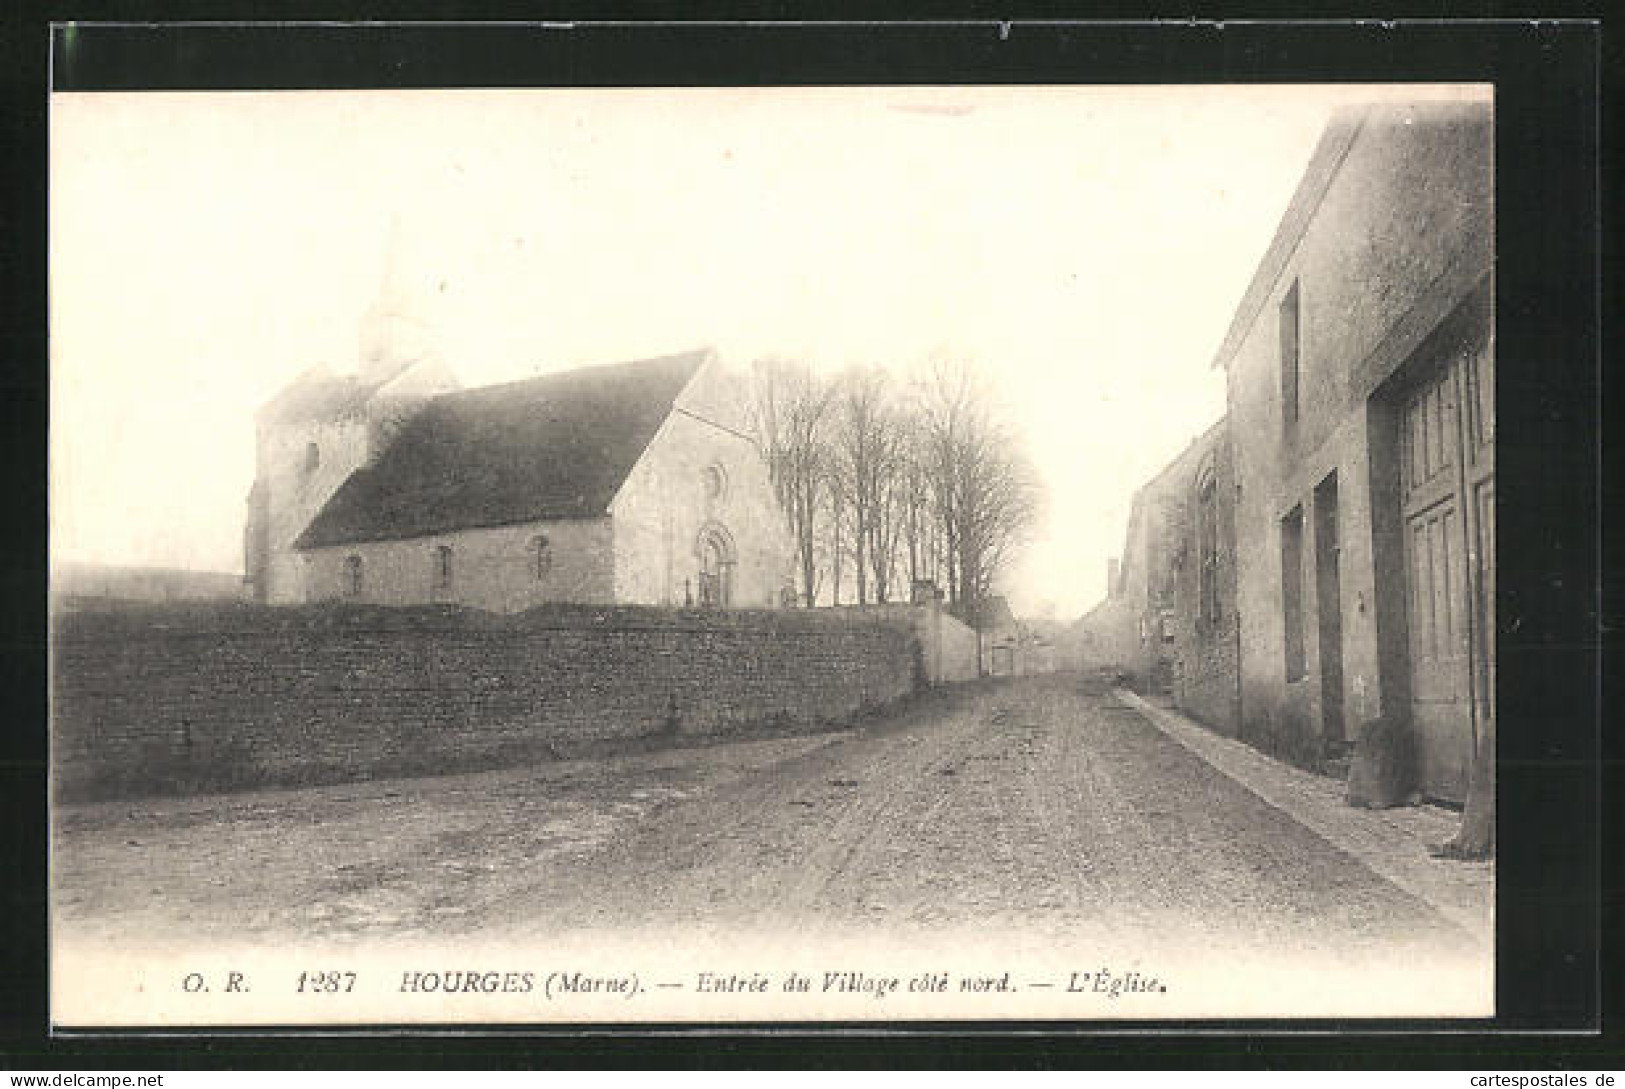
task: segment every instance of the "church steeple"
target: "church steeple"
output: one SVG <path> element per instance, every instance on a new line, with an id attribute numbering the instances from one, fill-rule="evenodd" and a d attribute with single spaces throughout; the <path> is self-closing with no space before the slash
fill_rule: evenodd
<path id="1" fill-rule="evenodd" d="M 379 294 L 363 318 L 360 334 L 361 376 L 364 380 L 379 380 L 414 363 L 435 358 L 436 352 L 423 313 L 423 300 L 407 277 L 402 252 L 400 216 L 397 212 L 391 219 Z"/>

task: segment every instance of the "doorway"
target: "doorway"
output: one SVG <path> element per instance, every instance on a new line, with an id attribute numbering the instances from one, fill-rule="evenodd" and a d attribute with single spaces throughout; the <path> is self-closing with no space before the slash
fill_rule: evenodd
<path id="1" fill-rule="evenodd" d="M 1414 385 L 1404 398 L 1399 424 L 1412 720 L 1417 734 L 1422 785 L 1429 794 L 1456 803 L 1465 799 L 1476 738 L 1493 712 L 1494 647 L 1492 638 L 1494 578 L 1493 363 L 1488 343 L 1450 356 Z"/>
<path id="2" fill-rule="evenodd" d="M 708 526 L 701 534 L 698 546 L 700 565 L 700 606 L 710 608 L 727 608 L 732 605 L 733 593 L 734 551 L 729 535 L 719 526 Z"/>
<path id="3" fill-rule="evenodd" d="M 1338 748 L 1348 740 L 1344 715 L 1340 559 L 1341 546 L 1338 507 L 1338 475 L 1333 471 L 1314 489 L 1313 504 L 1317 618 L 1323 741 L 1328 748 Z"/>

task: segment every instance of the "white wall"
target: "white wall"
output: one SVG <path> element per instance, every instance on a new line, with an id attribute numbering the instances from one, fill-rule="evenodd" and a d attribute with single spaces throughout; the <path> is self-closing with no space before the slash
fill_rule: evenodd
<path id="1" fill-rule="evenodd" d="M 738 378 L 712 362 L 698 373 L 611 504 L 615 525 L 615 597 L 628 604 L 683 605 L 689 595 L 698 601 L 701 563 L 698 547 L 703 528 L 720 525 L 735 548 L 731 601 L 732 607 L 777 608 L 781 590 L 792 582 L 790 542 L 765 464 L 754 442 L 747 436 L 737 400 Z M 708 497 L 705 481 L 706 469 L 719 465 L 727 481 L 721 498 Z"/>
<path id="2" fill-rule="evenodd" d="M 518 612 L 547 602 L 612 603 L 613 597 L 611 530 L 608 518 L 582 521 L 546 522 L 469 530 L 408 540 L 361 543 L 310 550 L 304 556 L 304 572 L 309 602 L 348 600 L 360 603 L 398 605 L 444 602 L 504 613 Z M 453 576 L 450 591 L 436 589 L 435 551 L 440 544 L 452 547 Z M 544 533 L 550 542 L 551 566 L 545 578 L 536 578 L 532 540 Z M 349 597 L 345 560 L 355 554 L 363 561 L 363 587 L 360 596 Z"/>

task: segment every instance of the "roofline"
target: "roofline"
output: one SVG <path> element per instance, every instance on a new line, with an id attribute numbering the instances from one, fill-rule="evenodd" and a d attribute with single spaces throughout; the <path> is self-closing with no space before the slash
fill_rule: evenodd
<path id="1" fill-rule="evenodd" d="M 434 395 L 432 401 L 443 402 L 467 395 L 485 394 L 489 391 L 603 369 L 648 364 L 697 356 L 701 358 L 686 382 L 678 389 L 660 424 L 628 470 L 601 512 L 569 517 L 511 519 L 465 524 L 432 533 L 357 536 L 325 543 L 307 543 L 305 539 L 311 526 L 337 497 L 339 490 L 330 496 L 292 544 L 293 551 L 302 552 L 367 544 L 431 539 L 467 530 L 492 529 L 531 524 L 592 521 L 612 516 L 615 504 L 632 473 L 647 455 L 649 448 L 669 424 L 678 400 L 705 368 L 712 365 L 718 357 L 714 346 L 702 346 L 688 350 L 610 364 L 590 365 L 483 386 L 453 389 Z M 358 470 L 344 481 L 347 485 L 366 469 Z"/>
<path id="2" fill-rule="evenodd" d="M 1128 521 L 1130 527 L 1139 515 L 1145 493 L 1164 481 L 1192 451 L 1213 440 L 1228 424 L 1228 413 L 1224 413 L 1197 436 L 1189 440 L 1184 447 L 1135 490 L 1131 500 L 1131 507 Z"/>
<path id="3" fill-rule="evenodd" d="M 1161 483 L 1196 449 L 1212 442 L 1228 423 L 1228 413 L 1224 413 L 1196 437 L 1192 439 L 1160 469 L 1135 490 L 1125 527 L 1123 549 L 1118 558 L 1118 584 L 1126 583 L 1129 564 L 1128 559 L 1133 550 L 1132 545 L 1136 528 L 1143 518 L 1146 493 Z M 1099 603 L 1104 606 L 1114 595 L 1115 587 L 1109 585 L 1107 600 Z"/>
<path id="4" fill-rule="evenodd" d="M 707 346 L 676 354 L 672 358 L 691 355 L 703 355 L 703 359 L 686 381 L 676 392 L 664 417 L 623 477 L 606 505 L 606 514 L 613 515 L 628 484 L 648 457 L 651 451 L 670 428 L 672 418 L 682 410 L 679 404 L 683 396 L 699 379 L 706 370 L 716 365 L 719 357 L 715 347 Z M 704 419 L 692 413 L 683 413 L 695 419 Z M 736 434 L 729 429 L 722 429 Z"/>
<path id="5" fill-rule="evenodd" d="M 691 349 L 652 356 L 621 360 L 606 363 L 586 364 L 561 370 L 535 374 L 484 385 L 460 388 L 437 395 L 436 399 L 486 394 L 515 386 L 546 380 L 562 379 L 601 370 L 657 363 L 697 356 L 704 356 L 695 373 L 711 362 L 716 356 L 715 349 L 707 345 Z"/>
<path id="6" fill-rule="evenodd" d="M 1140 486 L 1136 491 L 1136 499 L 1143 492 L 1162 482 L 1178 467 L 1183 460 L 1199 447 L 1212 441 L 1228 422 L 1228 413 L 1226 412 L 1199 434 L 1188 441 L 1185 446 Z"/>
<path id="7" fill-rule="evenodd" d="M 608 510 L 599 514 L 580 515 L 575 517 L 527 518 L 459 525 L 431 533 L 415 533 L 404 535 L 372 536 L 358 537 L 324 543 L 305 543 L 302 535 L 291 545 L 295 552 L 311 552 L 328 549 L 340 549 L 363 545 L 425 541 L 447 538 L 472 530 L 490 530 L 516 527 L 514 526 L 591 522 L 610 518 Z"/>
<path id="8" fill-rule="evenodd" d="M 1210 368 L 1226 367 L 1238 351 L 1306 231 L 1309 224 L 1342 167 L 1373 106 L 1363 105 L 1339 108 L 1329 119 L 1274 235 L 1245 292 Z"/>

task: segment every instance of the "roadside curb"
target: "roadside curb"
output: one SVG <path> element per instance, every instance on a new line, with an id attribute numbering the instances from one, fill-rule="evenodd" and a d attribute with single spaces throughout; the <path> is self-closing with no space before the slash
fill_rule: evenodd
<path id="1" fill-rule="evenodd" d="M 1427 851 L 1428 844 L 1442 842 L 1453 836 L 1459 818 L 1429 806 L 1370 811 L 1347 806 L 1341 783 L 1276 761 L 1242 743 L 1214 733 L 1177 712 L 1153 706 L 1135 693 L 1117 686 L 1112 695 L 1174 741 L 1304 827 L 1357 859 L 1371 871 L 1421 900 L 1484 944 L 1492 944 L 1494 932 L 1494 863 L 1470 863 L 1435 859 Z"/>

